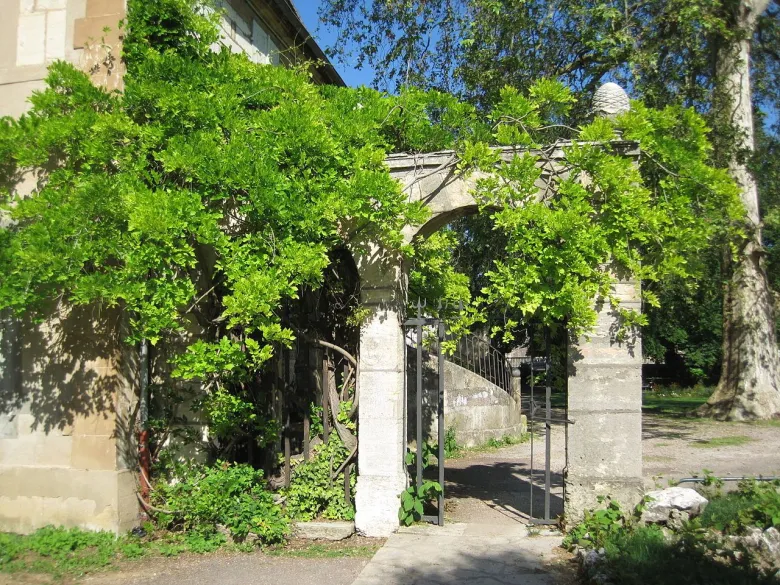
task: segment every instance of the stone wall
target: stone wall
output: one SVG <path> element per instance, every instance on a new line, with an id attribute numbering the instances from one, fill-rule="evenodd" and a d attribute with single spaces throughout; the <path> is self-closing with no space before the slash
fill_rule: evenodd
<path id="1" fill-rule="evenodd" d="M 134 365 L 123 350 L 121 321 L 116 313 L 108 312 L 97 318 L 90 307 L 71 310 L 53 310 L 47 320 L 39 324 L 5 318 L 2 322 L 0 351 L 0 530 L 25 533 L 50 524 L 123 532 L 137 523 L 138 509 L 135 474 L 132 470 L 135 445 L 132 429 L 135 400 Z"/>
<path id="2" fill-rule="evenodd" d="M 444 366 L 445 429 L 455 428 L 457 444 L 461 446 L 472 447 L 485 444 L 489 439 L 499 439 L 507 435 L 516 436 L 526 432 L 526 418 L 521 412 L 520 403 L 502 389 L 481 376 L 445 359 Z M 436 408 L 438 390 L 435 360 L 428 360 L 424 366 L 424 377 L 423 414 L 426 441 L 436 437 L 438 426 Z M 414 355 L 410 352 L 408 360 L 410 367 L 407 374 L 407 439 L 410 444 L 415 439 L 416 403 L 415 389 L 416 367 Z"/>

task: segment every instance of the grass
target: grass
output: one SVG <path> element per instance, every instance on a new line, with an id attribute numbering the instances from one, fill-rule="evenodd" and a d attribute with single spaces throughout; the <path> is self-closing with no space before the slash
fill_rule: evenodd
<path id="1" fill-rule="evenodd" d="M 698 440 L 692 443 L 693 447 L 704 448 L 714 448 L 744 445 L 754 440 L 752 438 L 742 435 L 736 435 L 732 436 L 714 437 L 716 438 Z"/>
<path id="2" fill-rule="evenodd" d="M 643 412 L 670 418 L 680 418 L 692 415 L 697 408 L 706 402 L 714 389 L 697 385 L 696 387 L 683 389 L 675 388 L 663 388 L 653 391 L 647 391 L 643 393 Z"/>
<path id="3" fill-rule="evenodd" d="M 678 585 L 682 583 L 716 585 L 750 585 L 768 584 L 772 582 L 771 577 L 763 577 L 747 567 L 723 563 L 716 560 L 701 549 L 681 548 L 678 543 L 667 541 L 659 528 L 649 525 L 635 530 L 629 533 L 621 533 L 612 538 L 605 548 L 610 570 L 609 574 L 610 582 L 625 585 Z"/>
<path id="4" fill-rule="evenodd" d="M 453 459 L 461 458 L 478 453 L 485 453 L 494 451 L 504 447 L 515 445 L 530 441 L 531 433 L 526 432 L 521 435 L 505 435 L 499 439 L 493 438 L 482 444 L 472 447 L 464 447 L 458 446 L 454 453 L 446 458 Z"/>
<path id="5" fill-rule="evenodd" d="M 0 533 L 0 573 L 49 575 L 59 582 L 106 570 L 115 569 L 126 561 L 148 557 L 171 557 L 186 553 L 204 554 L 218 551 L 231 552 L 251 552 L 260 550 L 272 556 L 314 558 L 371 557 L 383 542 L 360 538 L 331 543 L 312 543 L 308 541 L 292 541 L 288 544 L 262 549 L 246 544 L 233 545 L 227 543 L 222 535 L 218 534 L 205 537 L 197 532 L 183 533 L 158 532 L 146 537 L 128 535 L 117 538 L 111 532 L 88 532 L 77 529 L 54 528 L 50 526 L 41 529 L 30 535 Z"/>
<path id="6" fill-rule="evenodd" d="M 371 558 L 378 550 L 382 544 L 381 542 L 359 545 L 355 545 L 343 544 L 341 541 L 332 543 L 307 543 L 301 547 L 293 546 L 281 547 L 267 550 L 266 553 L 272 556 L 292 558 Z"/>
<path id="7" fill-rule="evenodd" d="M 745 555 L 740 560 L 723 550 L 719 533 L 742 534 L 749 526 L 780 526 L 780 483 L 746 481 L 740 483 L 737 491 L 724 494 L 714 492 L 701 517 L 693 520 L 674 533 L 665 533 L 659 526 L 638 524 L 613 507 L 587 516 L 584 523 L 574 528 L 567 538 L 576 537 L 571 541 L 596 549 L 603 547 L 607 561 L 590 570 L 605 575 L 609 582 L 624 585 L 675 585 L 679 584 L 738 585 L 767 585 L 778 582 L 769 574 L 760 574 L 756 564 L 751 564 Z"/>

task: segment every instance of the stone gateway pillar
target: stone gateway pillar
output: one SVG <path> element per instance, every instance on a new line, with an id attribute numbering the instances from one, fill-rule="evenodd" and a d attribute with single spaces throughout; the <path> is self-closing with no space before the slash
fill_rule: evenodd
<path id="1" fill-rule="evenodd" d="M 373 247 L 372 254 L 357 255 L 356 260 L 361 279 L 361 302 L 371 312 L 361 329 L 357 383 L 359 394 L 359 426 L 358 477 L 356 491 L 356 530 L 365 536 L 386 537 L 398 528 L 399 495 L 408 485 L 403 461 L 405 449 L 404 423 L 405 411 L 405 370 L 403 328 L 403 271 L 400 260 L 385 258 L 378 247 Z"/>
<path id="2" fill-rule="evenodd" d="M 599 307 L 596 328 L 569 348 L 568 415 L 573 422 L 568 429 L 568 471 L 565 481 L 566 489 L 565 516 L 567 525 L 582 518 L 584 510 L 598 506 L 597 497 L 610 495 L 626 509 L 638 504 L 643 494 L 642 463 L 642 403 L 641 374 L 642 356 L 641 339 L 630 335 L 624 340 L 617 340 L 617 316 L 607 303 Z M 639 283 L 622 281 L 614 285 L 614 293 L 623 308 L 641 310 Z"/>

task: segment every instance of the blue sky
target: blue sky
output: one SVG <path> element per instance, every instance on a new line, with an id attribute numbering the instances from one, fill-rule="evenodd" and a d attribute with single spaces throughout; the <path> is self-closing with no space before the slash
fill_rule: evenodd
<path id="1" fill-rule="evenodd" d="M 295 0 L 295 5 L 305 25 L 322 49 L 327 53 L 327 47 L 334 43 L 336 36 L 335 31 L 326 28 L 320 24 L 317 13 L 320 4 L 319 0 Z M 365 66 L 362 71 L 355 69 L 352 63 L 340 63 L 333 59 L 333 65 L 348 85 L 354 87 L 361 85 L 370 85 L 373 78 L 373 71 Z"/>

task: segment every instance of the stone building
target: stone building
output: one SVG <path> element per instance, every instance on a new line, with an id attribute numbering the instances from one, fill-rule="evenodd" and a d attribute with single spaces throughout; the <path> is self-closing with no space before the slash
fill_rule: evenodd
<path id="1" fill-rule="evenodd" d="M 69 310 L 61 307 L 53 309 L 49 319 L 41 324 L 0 319 L 0 530 L 26 533 L 50 524 L 123 532 L 137 523 L 138 515 L 135 435 L 130 423 L 137 405 L 137 369 L 133 356 L 121 349 L 122 323 L 119 314 L 98 314 L 88 309 Z M 120 60 L 122 33 L 119 23 L 125 14 L 125 0 L 0 0 L 0 116 L 20 116 L 28 107 L 30 93 L 43 87 L 48 65 L 59 58 L 75 64 L 92 75 L 95 82 L 112 89 L 121 89 L 123 70 Z M 312 71 L 315 82 L 343 85 L 343 81 L 306 30 L 291 0 L 230 0 L 223 3 L 222 42 L 235 51 L 242 51 L 258 63 L 289 64 L 303 59 L 320 62 Z"/>

